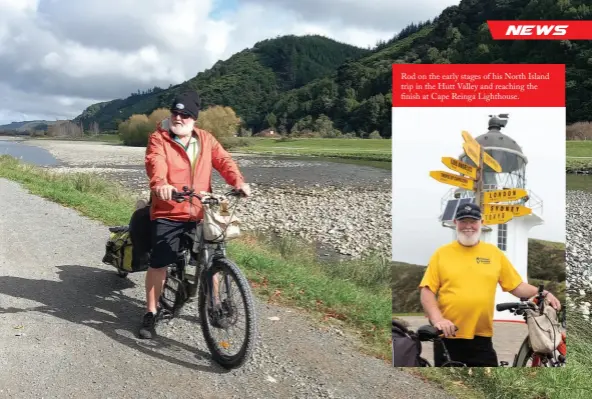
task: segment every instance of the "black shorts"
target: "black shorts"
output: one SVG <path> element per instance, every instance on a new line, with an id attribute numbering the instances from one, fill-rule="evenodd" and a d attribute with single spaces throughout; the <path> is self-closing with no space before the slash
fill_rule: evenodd
<path id="1" fill-rule="evenodd" d="M 170 265 L 176 263 L 180 256 L 180 252 L 187 243 L 191 242 L 194 237 L 196 229 L 196 222 L 181 222 L 164 219 L 154 219 L 151 224 L 152 230 L 152 248 L 150 264 L 150 268 L 162 268 Z"/>
<path id="2" fill-rule="evenodd" d="M 443 339 L 444 344 L 449 353 L 451 360 L 464 363 L 469 367 L 498 367 L 498 362 L 497 355 L 493 345 L 491 337 L 476 336 L 472 339 Z M 436 341 L 434 344 L 434 367 L 440 367 L 444 362 L 443 348 L 440 343 Z"/>

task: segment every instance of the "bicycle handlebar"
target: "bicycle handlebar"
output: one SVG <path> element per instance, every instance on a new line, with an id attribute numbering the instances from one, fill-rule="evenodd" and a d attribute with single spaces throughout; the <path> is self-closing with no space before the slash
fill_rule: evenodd
<path id="1" fill-rule="evenodd" d="M 218 204 L 220 202 L 218 198 L 211 197 L 205 198 L 201 195 L 195 193 L 194 189 L 190 189 L 185 185 L 182 192 L 172 192 L 172 199 L 179 203 L 187 200 L 192 197 L 196 198 L 205 204 L 214 205 Z M 226 197 L 244 197 L 244 194 L 241 190 L 233 189 L 227 193 L 222 196 Z"/>

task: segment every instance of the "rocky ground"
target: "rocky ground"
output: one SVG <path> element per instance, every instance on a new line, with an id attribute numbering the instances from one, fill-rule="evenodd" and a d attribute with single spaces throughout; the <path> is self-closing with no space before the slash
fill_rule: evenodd
<path id="1" fill-rule="evenodd" d="M 375 252 L 391 257 L 391 171 L 333 162 L 234 154 L 240 168 L 253 187 L 253 196 L 238 207 L 236 211 L 245 229 L 281 235 L 295 235 L 317 244 L 321 256 L 359 257 Z M 62 172 L 83 172 L 96 173 L 119 182 L 131 189 L 140 197 L 147 197 L 147 181 L 144 168 L 144 148 L 124 147 L 101 143 L 36 140 L 26 143 L 46 148 L 63 164 L 52 169 Z M 215 172 L 214 181 L 214 191 L 223 190 L 227 188 L 220 176 Z"/>
<path id="2" fill-rule="evenodd" d="M 592 309 L 592 228 L 592 193 L 568 190 L 566 196 L 566 261 L 566 289 L 571 306 L 578 310 L 589 320 Z"/>

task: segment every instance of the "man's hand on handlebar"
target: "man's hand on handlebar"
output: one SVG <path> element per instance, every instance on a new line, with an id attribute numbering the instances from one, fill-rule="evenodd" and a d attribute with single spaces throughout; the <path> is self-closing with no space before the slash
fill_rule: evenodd
<path id="1" fill-rule="evenodd" d="M 433 321 L 433 325 L 436 329 L 440 330 L 444 333 L 445 337 L 455 336 L 456 335 L 457 327 L 450 320 L 444 319 L 442 319 L 437 321 Z"/>
<path id="2" fill-rule="evenodd" d="M 560 311 L 561 307 L 561 303 L 560 302 L 554 295 L 547 291 L 545 297 L 549 302 L 552 307 L 557 311 Z"/>
<path id="3" fill-rule="evenodd" d="M 162 200 L 167 200 L 167 201 L 172 199 L 172 193 L 177 191 L 175 187 L 171 185 L 163 185 L 156 188 L 155 192 L 158 198 Z"/>

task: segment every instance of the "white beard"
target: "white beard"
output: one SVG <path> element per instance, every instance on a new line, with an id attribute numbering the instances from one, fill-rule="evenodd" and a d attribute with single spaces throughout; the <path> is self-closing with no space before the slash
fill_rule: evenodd
<path id="1" fill-rule="evenodd" d="M 170 129 L 176 135 L 181 137 L 185 137 L 190 136 L 192 132 L 194 127 L 194 123 L 192 122 L 188 122 L 190 123 L 180 125 L 176 125 L 171 122 Z"/>
<path id="2" fill-rule="evenodd" d="M 479 242 L 481 234 L 481 231 L 479 230 L 470 235 L 466 234 L 463 232 L 457 229 L 457 238 L 459 242 L 461 245 L 469 247 L 474 246 Z"/>

